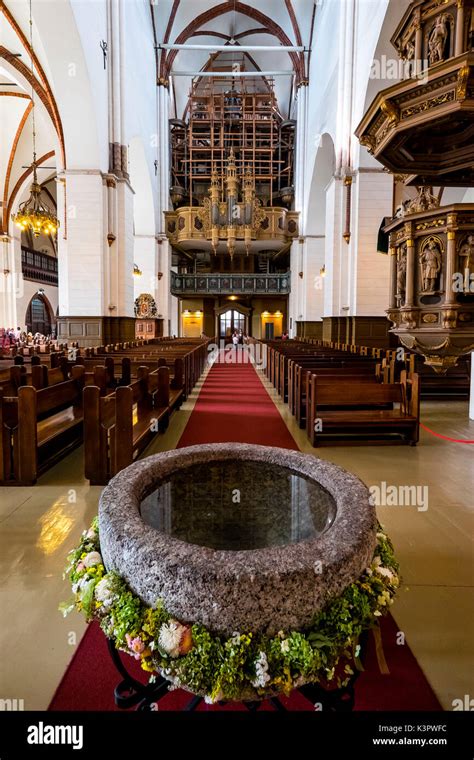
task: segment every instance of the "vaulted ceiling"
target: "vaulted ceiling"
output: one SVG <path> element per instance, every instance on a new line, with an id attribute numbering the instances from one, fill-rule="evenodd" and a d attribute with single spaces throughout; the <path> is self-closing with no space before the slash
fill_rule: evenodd
<path id="1" fill-rule="evenodd" d="M 54 152 L 58 143 L 62 146 L 62 131 L 57 107 L 46 76 L 37 58 L 33 58 L 33 71 L 31 71 L 30 47 L 22 29 L 27 28 L 27 19 L 22 19 L 22 28 L 5 5 L 0 3 L 0 235 L 8 230 L 8 220 L 14 203 L 19 200 L 20 191 L 31 177 L 32 145 L 32 89 L 35 97 L 36 140 L 37 158 L 40 165 L 39 180 L 43 184 L 56 170 L 47 168 L 55 165 Z M 48 194 L 54 191 L 54 184 L 49 186 Z"/>
<path id="2" fill-rule="evenodd" d="M 232 0 L 214 3 L 207 0 L 159 0 L 152 5 L 154 14 L 157 42 L 164 43 L 215 45 L 229 45 L 229 53 L 219 59 L 227 67 L 235 54 L 235 62 L 241 62 L 242 56 L 238 49 L 241 45 L 264 46 L 303 46 L 309 50 L 316 5 L 314 0 L 258 0 L 249 3 Z M 281 114 L 288 117 L 294 87 L 307 76 L 307 54 L 296 52 L 250 52 L 245 55 L 245 68 L 250 71 L 291 71 L 292 75 L 275 77 L 275 89 Z M 192 81 L 190 77 L 173 77 L 173 71 L 199 72 L 209 66 L 214 57 L 211 50 L 160 50 L 158 57 L 158 77 L 163 80 L 172 79 L 177 118 L 183 118 Z M 219 62 L 218 58 L 214 63 L 214 69 Z"/>

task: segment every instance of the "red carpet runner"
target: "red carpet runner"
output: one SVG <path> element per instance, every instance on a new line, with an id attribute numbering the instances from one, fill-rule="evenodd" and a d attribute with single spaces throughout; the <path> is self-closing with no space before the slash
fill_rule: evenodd
<path id="1" fill-rule="evenodd" d="M 298 448 L 251 364 L 214 364 L 207 377 L 179 444 L 179 448 L 195 444 L 232 441 L 284 447 L 294 449 Z M 365 669 L 358 679 L 356 687 L 356 710 L 382 711 L 399 710 L 441 710 L 440 705 L 408 645 L 399 646 L 396 642 L 397 626 L 390 616 L 381 621 L 383 650 L 390 674 L 384 675 L 380 672 L 373 635 L 369 639 L 369 645 L 364 664 Z M 121 679 L 113 665 L 108 652 L 105 637 L 95 622 L 87 630 L 51 702 L 49 710 L 114 710 L 113 689 Z M 176 689 L 160 700 L 159 710 L 179 710 L 189 702 L 189 694 Z M 314 710 L 314 706 L 297 691 L 288 698 L 280 698 L 288 709 L 293 711 Z M 126 666 L 136 679 L 146 682 L 147 677 L 133 659 L 124 654 Z M 199 710 L 233 710 L 246 709 L 241 705 L 218 706 L 201 704 Z M 269 710 L 275 709 L 266 701 L 260 709 Z"/>

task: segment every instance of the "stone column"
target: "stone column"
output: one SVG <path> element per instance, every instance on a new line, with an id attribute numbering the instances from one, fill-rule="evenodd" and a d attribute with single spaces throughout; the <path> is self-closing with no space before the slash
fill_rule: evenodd
<path id="1" fill-rule="evenodd" d="M 166 237 L 164 211 L 170 210 L 170 198 L 169 121 L 169 113 L 170 95 L 167 81 L 161 79 L 158 84 L 157 113 L 158 135 L 158 181 L 157 232 L 159 240 L 163 240 L 159 247 L 159 255 L 158 270 L 163 273 L 160 283 L 158 302 L 159 311 L 163 316 L 164 335 L 178 334 L 179 324 L 179 316 L 178 312 L 179 302 L 177 298 L 170 293 L 170 272 L 172 265 L 172 250 Z"/>
<path id="2" fill-rule="evenodd" d="M 464 0 L 458 0 L 457 5 L 456 33 L 455 44 L 455 56 L 461 55 L 464 51 L 464 19 L 465 21 L 464 12 Z"/>
<path id="3" fill-rule="evenodd" d="M 297 113 L 295 155 L 295 171 L 294 175 L 295 189 L 295 209 L 300 211 L 299 231 L 302 236 L 306 233 L 305 205 L 305 178 L 307 147 L 307 130 L 308 108 L 308 81 L 303 81 L 298 85 L 297 102 Z"/>
<path id="4" fill-rule="evenodd" d="M 414 305 L 414 290 L 416 270 L 415 251 L 415 243 L 414 239 L 410 237 L 406 242 L 407 246 L 407 264 L 406 283 L 405 308 L 412 308 Z"/>
<path id="5" fill-rule="evenodd" d="M 18 301 L 22 298 L 24 289 L 21 267 L 21 254 L 16 256 L 16 251 L 21 251 L 20 235 L 19 230 L 16 238 L 5 235 L 0 238 L 0 250 L 1 254 L 0 269 L 0 326 L 6 328 L 21 326 L 23 329 L 24 314 L 18 312 Z"/>
<path id="6" fill-rule="evenodd" d="M 106 313 L 103 295 L 104 261 L 107 254 L 104 213 L 105 208 L 104 185 L 101 172 L 97 170 L 83 171 L 71 170 L 60 176 L 58 187 L 58 213 L 64 209 L 64 216 L 60 217 L 61 225 L 58 238 L 59 293 L 59 316 L 101 316 Z"/>

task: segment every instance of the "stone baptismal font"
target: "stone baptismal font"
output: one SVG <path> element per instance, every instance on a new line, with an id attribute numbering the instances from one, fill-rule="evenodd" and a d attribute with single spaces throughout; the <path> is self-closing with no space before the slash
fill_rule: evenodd
<path id="1" fill-rule="evenodd" d="M 75 598 L 63 607 L 65 613 L 75 608 L 99 623 L 108 640 L 109 652 L 123 680 L 113 691 L 118 707 L 149 709 L 176 687 L 193 694 L 188 709 L 194 709 L 204 699 L 209 702 L 243 701 L 250 710 L 268 697 L 278 709 L 285 709 L 278 696 L 297 689 L 313 702 L 320 702 L 330 709 L 351 709 L 367 633 L 388 610 L 399 585 L 398 567 L 390 540 L 379 525 L 367 487 L 353 475 L 331 463 L 287 449 L 231 443 L 196 446 L 165 452 L 137 461 L 115 476 L 101 494 L 98 517 L 69 556 L 68 575 Z M 128 672 L 119 652 L 130 654 L 151 677 L 146 686 Z"/>

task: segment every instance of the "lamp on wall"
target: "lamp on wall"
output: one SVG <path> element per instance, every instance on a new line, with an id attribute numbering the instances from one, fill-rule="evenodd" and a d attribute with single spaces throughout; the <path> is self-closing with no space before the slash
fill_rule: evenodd
<path id="1" fill-rule="evenodd" d="M 323 265 L 320 269 L 320 275 L 321 277 L 325 277 L 326 275 L 325 265 Z"/>
<path id="2" fill-rule="evenodd" d="M 136 264 L 134 264 L 133 272 L 134 276 L 140 277 L 141 275 L 142 277 L 142 272 Z"/>
<path id="3" fill-rule="evenodd" d="M 33 170 L 33 178 L 28 199 L 19 206 L 17 213 L 11 216 L 13 222 L 22 231 L 30 229 L 36 238 L 41 234 L 48 235 L 54 235 L 58 230 L 60 223 L 54 212 L 41 198 L 41 188 L 37 178 L 36 143 L 35 108 L 34 88 L 33 84 L 34 78 L 34 58 L 32 12 L 32 5 L 30 0 L 29 7 L 31 78 L 32 83 L 31 92 L 31 99 L 33 160 L 31 166 Z"/>

